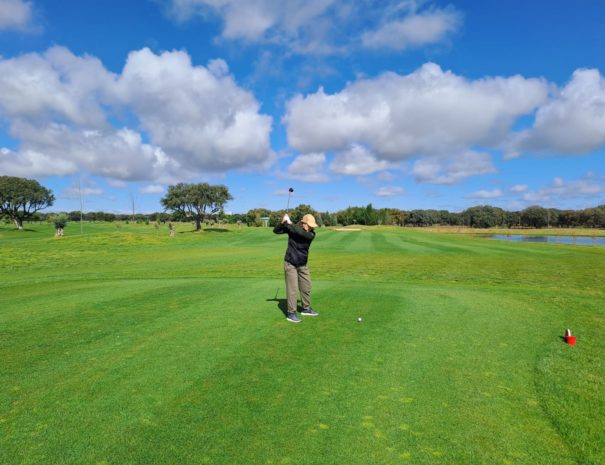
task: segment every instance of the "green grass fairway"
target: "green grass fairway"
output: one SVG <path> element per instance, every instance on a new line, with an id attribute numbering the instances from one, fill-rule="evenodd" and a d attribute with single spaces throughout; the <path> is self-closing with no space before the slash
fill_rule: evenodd
<path id="1" fill-rule="evenodd" d="M 295 326 L 284 319 L 283 257 L 287 240 L 265 228 L 216 228 L 193 234 L 190 225 L 180 225 L 173 239 L 165 226 L 86 224 L 82 235 L 77 224 L 69 224 L 64 239 L 53 238 L 51 225 L 38 225 L 20 233 L 9 226 L 0 226 L 0 464 L 5 465 L 221 465 L 333 465 L 441 464 L 462 465 L 601 465 L 605 463 L 605 248 L 491 241 L 466 235 L 388 228 L 348 231 L 320 230 L 310 252 L 314 306 L 322 315 Z M 575 347 L 566 346 L 561 337 L 569 326 L 579 339 Z"/>

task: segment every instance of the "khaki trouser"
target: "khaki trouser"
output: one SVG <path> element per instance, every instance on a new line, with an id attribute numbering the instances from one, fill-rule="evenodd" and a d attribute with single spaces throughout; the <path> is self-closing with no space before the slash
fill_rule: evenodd
<path id="1" fill-rule="evenodd" d="M 286 284 L 288 313 L 295 313 L 297 309 L 297 302 L 298 292 L 300 292 L 303 309 L 308 309 L 311 305 L 311 300 L 310 296 L 311 290 L 311 278 L 309 270 L 307 266 L 296 267 L 285 260 L 284 267 Z"/>

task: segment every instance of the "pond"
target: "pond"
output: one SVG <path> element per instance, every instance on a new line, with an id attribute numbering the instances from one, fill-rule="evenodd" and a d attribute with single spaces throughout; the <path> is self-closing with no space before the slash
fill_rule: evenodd
<path id="1" fill-rule="evenodd" d="M 552 243 L 576 245 L 590 245 L 605 246 L 605 237 L 600 237 L 594 236 L 590 237 L 582 236 L 552 236 L 554 235 L 536 236 L 513 234 L 508 235 L 502 234 L 482 237 L 495 240 L 502 240 L 526 242 L 535 242 Z"/>

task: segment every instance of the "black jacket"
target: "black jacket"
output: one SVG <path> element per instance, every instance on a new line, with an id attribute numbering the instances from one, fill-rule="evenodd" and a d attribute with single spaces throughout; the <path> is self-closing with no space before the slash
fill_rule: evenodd
<path id="1" fill-rule="evenodd" d="M 308 260 L 308 254 L 309 248 L 315 236 L 315 233 L 311 231 L 305 231 L 302 226 L 295 224 L 280 223 L 274 228 L 273 232 L 277 234 L 289 234 L 288 245 L 284 260 L 297 267 L 306 265 Z"/>

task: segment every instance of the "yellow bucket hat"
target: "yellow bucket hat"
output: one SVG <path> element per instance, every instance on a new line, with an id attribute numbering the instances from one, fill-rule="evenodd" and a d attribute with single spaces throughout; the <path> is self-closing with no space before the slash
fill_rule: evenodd
<path id="1" fill-rule="evenodd" d="M 303 215 L 302 222 L 305 223 L 312 228 L 316 228 L 318 226 L 315 219 L 313 215 L 309 214 Z"/>

